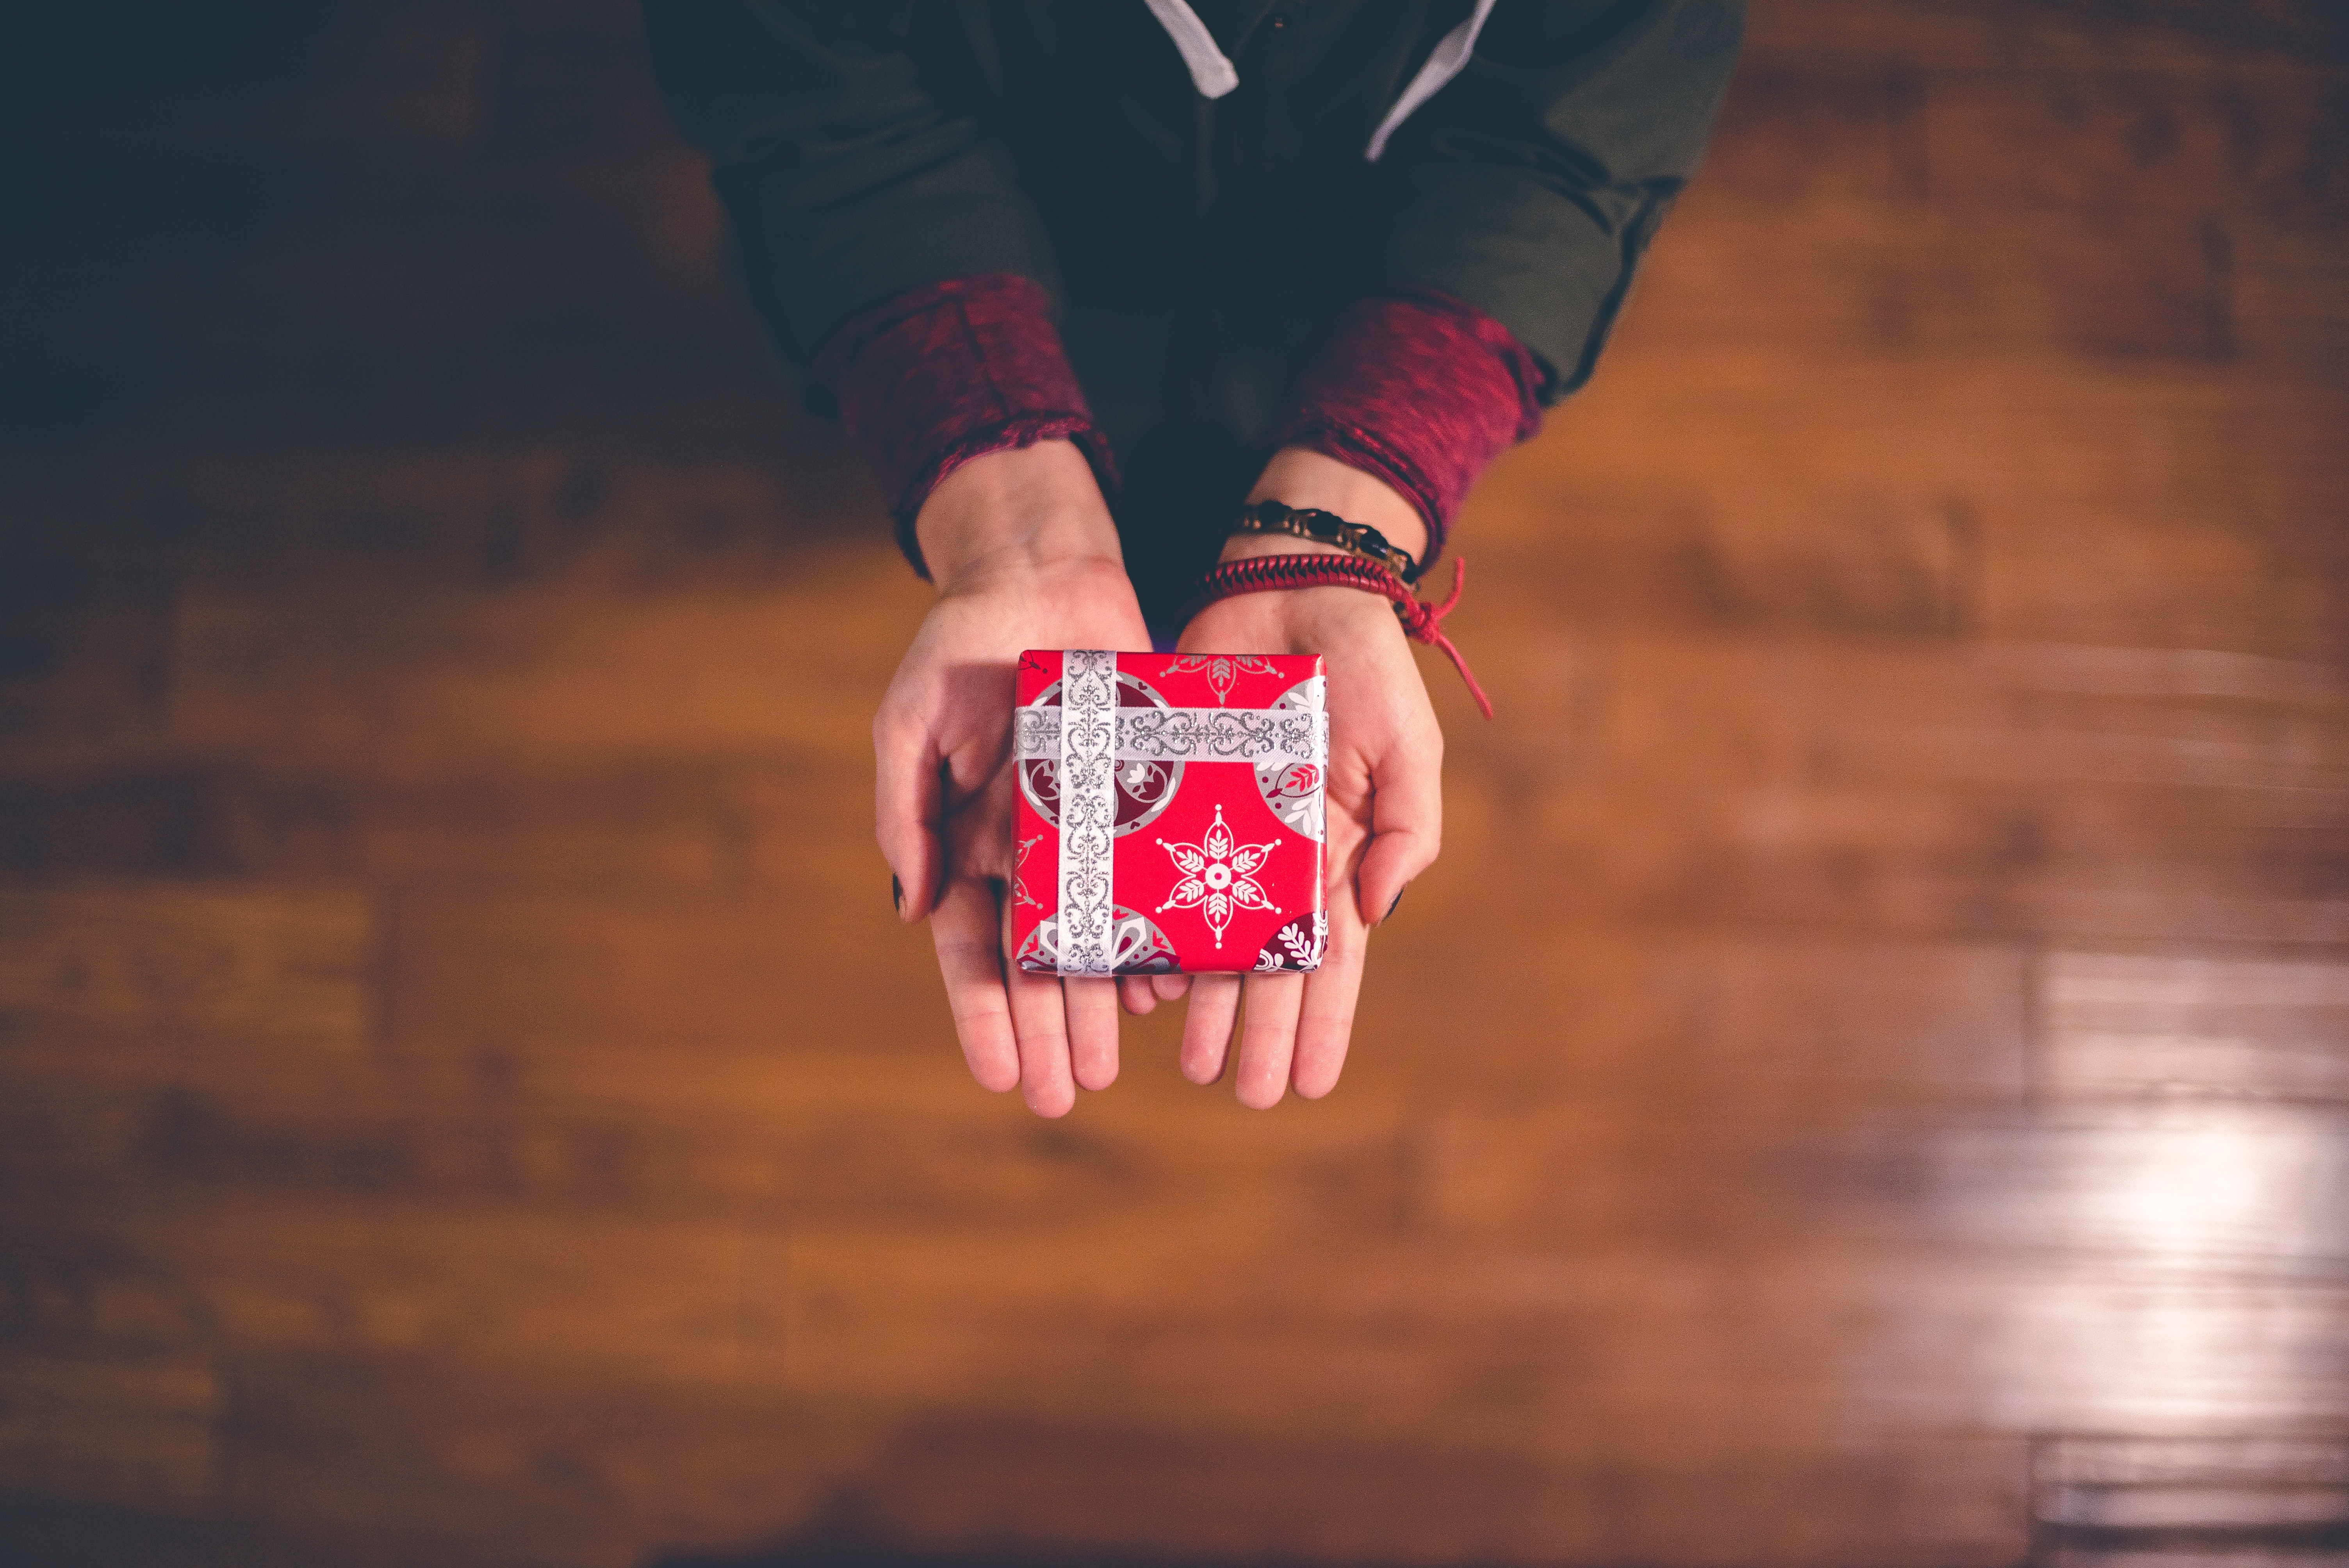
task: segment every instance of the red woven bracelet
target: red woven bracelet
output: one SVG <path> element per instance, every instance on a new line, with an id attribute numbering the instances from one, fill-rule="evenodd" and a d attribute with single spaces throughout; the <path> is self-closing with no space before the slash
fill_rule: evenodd
<path id="1" fill-rule="evenodd" d="M 1455 558 L 1454 582 L 1451 593 L 1439 606 L 1418 599 L 1392 571 L 1363 558 L 1316 553 L 1255 556 L 1220 564 L 1204 576 L 1190 614 L 1223 599 L 1248 593 L 1319 586 L 1348 586 L 1381 594 L 1390 600 L 1408 636 L 1438 647 L 1451 659 L 1485 717 L 1494 717 L 1493 707 L 1459 650 L 1441 629 L 1441 622 L 1458 603 L 1464 583 L 1464 559 Z"/>

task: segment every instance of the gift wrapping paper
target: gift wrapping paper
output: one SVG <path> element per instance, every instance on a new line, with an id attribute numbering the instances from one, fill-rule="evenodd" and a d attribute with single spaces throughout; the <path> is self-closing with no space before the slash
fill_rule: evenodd
<path id="1" fill-rule="evenodd" d="M 1328 726 L 1322 659 L 1318 655 L 1169 655 L 1033 649 L 1021 655 L 1016 679 L 1013 746 L 1019 789 L 1010 890 L 1012 945 L 1023 971 L 1071 975 L 1314 970 L 1328 937 L 1323 892 Z"/>

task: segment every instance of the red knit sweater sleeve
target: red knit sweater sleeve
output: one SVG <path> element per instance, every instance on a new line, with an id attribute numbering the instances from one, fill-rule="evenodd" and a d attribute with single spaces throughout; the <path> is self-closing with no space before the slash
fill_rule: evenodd
<path id="1" fill-rule="evenodd" d="M 932 489 L 959 464 L 988 452 L 1066 438 L 1085 453 L 1107 495 L 1116 491 L 1115 464 L 1049 317 L 1041 286 L 1017 274 L 987 274 L 929 284 L 897 295 L 847 322 L 817 354 L 812 371 L 878 472 L 905 554 L 926 576 L 913 524 Z M 1503 325 L 1468 304 L 1431 290 L 1355 304 L 1326 350 L 1302 378 L 1291 409 L 1267 432 L 1265 449 L 1302 446 L 1372 474 L 1413 501 L 1428 526 L 1432 561 L 1465 492 L 1499 452 L 1539 428 L 1542 365 Z"/>
<path id="2" fill-rule="evenodd" d="M 1470 487 L 1502 449 L 1537 432 L 1545 373 L 1538 358 L 1499 322 L 1465 303 L 1431 290 L 1414 290 L 1396 296 L 1364 300 L 1351 307 L 1327 349 L 1300 380 L 1297 401 L 1268 434 L 1268 448 L 1306 447 L 1375 476 L 1416 504 L 1429 530 L 1428 562 L 1442 550 L 1452 517 Z"/>
<path id="3" fill-rule="evenodd" d="M 1069 438 L 1084 452 L 1106 494 L 1114 494 L 1116 479 L 1110 446 L 1098 429 L 1050 316 L 1042 286 L 1018 274 L 984 274 L 925 284 L 899 294 L 846 322 L 821 348 L 811 369 L 818 385 L 833 398 L 845 428 L 865 450 L 881 480 L 902 548 L 919 573 L 927 576 L 913 526 L 925 500 L 948 472 L 977 456 L 1053 438 Z"/>

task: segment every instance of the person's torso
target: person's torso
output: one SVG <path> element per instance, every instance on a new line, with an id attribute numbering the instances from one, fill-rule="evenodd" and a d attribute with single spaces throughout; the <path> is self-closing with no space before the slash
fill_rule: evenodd
<path id="1" fill-rule="evenodd" d="M 1000 134 L 1050 234 L 1071 300 L 1157 300 L 1205 283 L 1247 297 L 1335 298 L 1347 292 L 1373 218 L 1369 139 L 1436 41 L 1470 13 L 1467 0 L 1206 0 L 1194 7 L 1238 71 L 1237 89 L 1212 101 L 1200 94 L 1167 31 L 1139 0 L 1014 0 L 1009 4 L 916 8 L 906 38 L 931 90 L 951 106 L 979 117 Z"/>

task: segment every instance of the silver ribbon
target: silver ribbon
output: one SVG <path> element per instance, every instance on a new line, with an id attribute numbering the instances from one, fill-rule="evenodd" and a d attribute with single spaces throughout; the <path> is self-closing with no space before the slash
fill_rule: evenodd
<path id="1" fill-rule="evenodd" d="M 1061 718 L 1056 748 L 1061 831 L 1058 879 L 1060 935 L 1059 973 L 1071 975 L 1107 975 L 1113 973 L 1114 937 L 1112 892 L 1115 811 L 1116 654 L 1107 650 L 1065 650 L 1063 655 Z"/>
<path id="2" fill-rule="evenodd" d="M 1112 761 L 1234 761 L 1267 768 L 1299 763 L 1325 764 L 1328 751 L 1328 718 L 1320 708 L 1121 708 L 1113 710 Z M 1065 770 L 1063 708 L 1021 707 L 1016 714 L 1016 748 L 1019 760 L 1058 759 Z"/>

